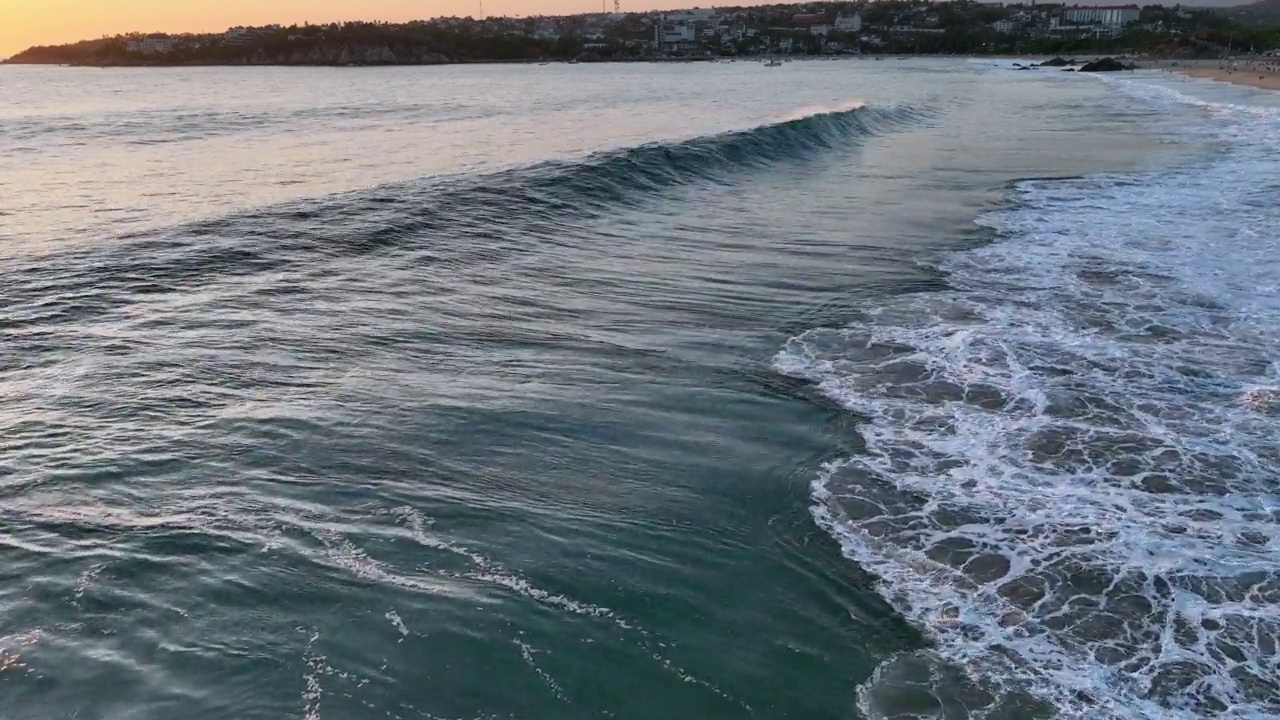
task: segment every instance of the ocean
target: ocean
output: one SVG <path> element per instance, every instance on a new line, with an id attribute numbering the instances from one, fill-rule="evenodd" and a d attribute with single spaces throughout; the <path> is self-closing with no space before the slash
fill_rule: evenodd
<path id="1" fill-rule="evenodd" d="M 915 60 L 759 63 L 348 68 L 0 68 L 0 650 L 0 719 L 406 718 L 939 718 L 1271 718 L 1280 715 L 1280 293 L 1280 100 L 1266 92 L 1149 72 L 1104 76 L 1013 69 L 1011 61 Z"/>

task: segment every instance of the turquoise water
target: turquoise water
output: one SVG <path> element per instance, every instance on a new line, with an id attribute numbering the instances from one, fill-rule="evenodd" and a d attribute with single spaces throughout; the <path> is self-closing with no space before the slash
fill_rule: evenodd
<path id="1" fill-rule="evenodd" d="M 1118 274 L 1103 307 L 1133 306 L 1140 321 L 1184 260 L 1168 238 L 1276 227 L 1265 196 L 1248 206 L 1242 167 L 1224 164 L 1273 147 L 1275 119 L 1263 96 L 1139 75 L 1120 80 L 1020 72 L 978 62 L 793 62 L 777 70 L 751 64 L 410 69 L 3 69 L 0 113 L 0 715 L 26 718 L 1264 717 L 1275 701 L 1223 683 L 1131 687 L 1108 675 L 1111 660 L 1028 605 L 997 639 L 975 582 L 1045 580 L 1015 568 L 979 581 L 907 516 L 1072 578 L 1114 568 L 1100 552 L 1067 569 L 1043 563 L 1068 528 L 1043 524 L 1021 547 L 1006 533 L 1025 494 L 991 490 L 994 464 L 973 470 L 965 492 L 937 493 L 975 457 L 999 457 L 1024 437 L 975 433 L 1026 411 L 1017 400 L 1027 382 L 1074 373 L 1083 386 L 1050 389 L 1089 407 L 1131 391 L 1147 417 L 1183 389 L 1121 382 L 1131 367 L 1068 368 L 1075 355 L 1016 378 L 988 366 L 991 353 L 954 354 L 957 318 L 1011 355 L 1073 349 L 1097 360 L 1071 332 L 1098 318 L 1066 259 L 1089 257 Z M 1229 493 L 1186 486 L 1205 509 L 1226 494 L 1264 514 L 1229 532 L 1263 532 L 1263 540 L 1222 558 L 1275 582 L 1269 429 L 1253 421 L 1249 443 L 1230 447 L 1259 461 L 1226 480 Z M 1270 345 L 1254 333 L 1179 349 L 1179 367 L 1239 361 L 1207 382 L 1217 395 L 1195 400 L 1216 413 L 1236 388 L 1262 383 Z M 1188 296 L 1226 317 L 1266 285 L 1229 262 Z M 1234 199 L 1258 214 L 1177 216 L 1170 224 L 1122 224 L 1158 216 L 1124 188 L 1183 188 L 1175 206 L 1198 212 Z M 1140 353 L 1112 317 L 1088 336 L 1163 378 L 1162 356 Z M 1230 669 L 1203 658 L 1180 678 L 1259 671 L 1277 659 L 1258 639 L 1249 658 Z M 1094 472 L 1064 469 L 1072 454 L 1045 449 L 1058 488 Z M 1211 335 L 1195 315 L 1158 319 L 1181 339 Z M 1266 276 L 1265 231 L 1246 237 L 1248 266 Z M 1165 418 L 1165 437 L 1201 447 L 1194 423 Z M 1102 512 L 1073 489 L 1071 523 L 1097 521 Z M 1263 609 L 1251 627 L 1264 639 L 1276 627 Z M 1145 446 L 1150 428 L 1116 410 Z M 1027 467 L 1004 474 L 1003 489 L 1026 482 Z M 1271 319 L 1269 304 L 1247 306 L 1254 323 Z M 1128 522 L 1162 527 L 1159 508 Z M 1205 578 L 1173 567 L 1160 582 Z"/>

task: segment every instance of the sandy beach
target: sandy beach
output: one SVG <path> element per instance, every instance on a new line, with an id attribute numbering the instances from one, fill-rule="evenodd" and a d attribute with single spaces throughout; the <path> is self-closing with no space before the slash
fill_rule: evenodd
<path id="1" fill-rule="evenodd" d="M 1143 67 L 1164 70 L 1194 77 L 1273 90 L 1280 90 L 1280 58 L 1240 58 L 1232 60 L 1152 60 L 1140 61 Z"/>
<path id="2" fill-rule="evenodd" d="M 1180 71 L 1189 76 L 1273 90 L 1280 90 L 1280 73 L 1273 69 L 1259 71 L 1242 69 L 1237 70 L 1199 69 Z"/>

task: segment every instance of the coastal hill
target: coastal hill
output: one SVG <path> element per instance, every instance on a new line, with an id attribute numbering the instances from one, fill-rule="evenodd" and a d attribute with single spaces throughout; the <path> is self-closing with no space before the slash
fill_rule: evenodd
<path id="1" fill-rule="evenodd" d="M 1222 16 L 1239 25 L 1257 27 L 1269 27 L 1280 26 L 1280 0 L 1262 0 L 1251 4 L 1224 8 L 1216 11 Z"/>
<path id="2" fill-rule="evenodd" d="M 128 35 L 65 45 L 33 47 L 7 60 L 11 64 L 138 65 L 368 65 L 440 64 L 473 59 L 496 60 L 536 59 L 555 54 L 554 44 L 528 39 L 476 36 L 433 23 L 384 24 L 353 22 L 329 25 L 292 27 L 235 28 L 218 35 Z"/>
<path id="3" fill-rule="evenodd" d="M 834 2 L 659 12 L 520 18 L 442 18 L 398 24 L 354 22 L 296 26 L 239 27 L 215 34 L 133 34 L 57 46 L 33 47 L 5 61 L 14 64 L 66 64 L 99 66 L 164 65 L 398 65 L 555 60 L 613 61 L 773 55 L 904 54 L 1026 54 L 1141 53 L 1176 57 L 1215 56 L 1232 43 L 1261 51 L 1280 47 L 1280 29 L 1270 23 L 1238 20 L 1226 10 L 1131 5 L 1102 12 L 1072 5 L 989 2 L 914 2 L 886 0 L 872 3 Z M 1250 12 L 1280 7 L 1280 0 L 1266 0 Z"/>

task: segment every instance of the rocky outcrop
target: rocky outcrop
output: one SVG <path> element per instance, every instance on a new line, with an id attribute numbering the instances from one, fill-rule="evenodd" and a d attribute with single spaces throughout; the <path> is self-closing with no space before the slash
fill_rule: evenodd
<path id="1" fill-rule="evenodd" d="M 1079 64 L 1074 60 L 1067 60 L 1061 57 L 1055 57 L 1038 64 L 1042 67 L 1062 67 L 1073 66 Z"/>
<path id="2" fill-rule="evenodd" d="M 1106 57 L 1095 61 L 1087 63 L 1080 67 L 1080 72 L 1112 72 L 1133 69 L 1133 66 L 1127 65 L 1120 61 L 1110 57 Z"/>

